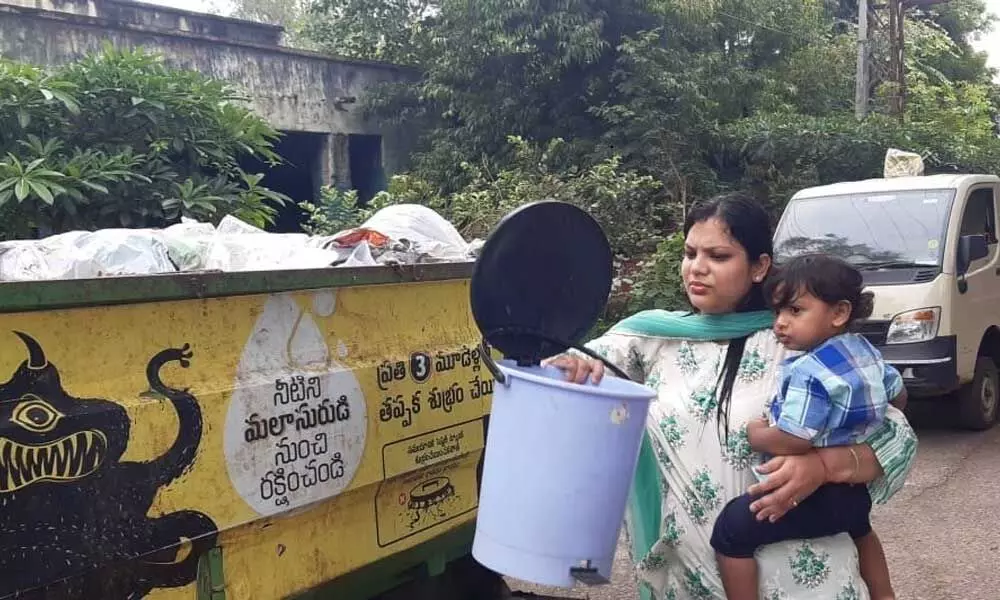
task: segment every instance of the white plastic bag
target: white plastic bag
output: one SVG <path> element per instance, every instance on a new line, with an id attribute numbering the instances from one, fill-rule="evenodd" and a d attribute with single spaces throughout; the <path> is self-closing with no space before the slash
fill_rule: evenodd
<path id="1" fill-rule="evenodd" d="M 269 233 L 231 216 L 226 216 L 217 227 L 185 218 L 179 223 L 162 230 L 144 229 L 111 229 L 94 232 L 74 231 L 43 239 L 0 243 L 0 281 L 71 279 L 211 270 L 226 272 L 373 266 L 381 264 L 412 264 L 426 262 L 469 261 L 474 259 L 475 247 L 467 244 L 455 228 L 432 209 L 418 205 L 394 205 L 379 211 L 362 226 L 386 237 L 373 246 L 366 238 L 345 247 L 333 242 L 341 236 L 316 236 Z"/>
<path id="2" fill-rule="evenodd" d="M 412 204 L 401 204 L 389 206 L 377 212 L 362 225 L 385 235 L 394 241 L 401 242 L 410 242 L 409 248 L 421 256 L 421 262 L 469 261 L 469 246 L 453 225 L 433 210 L 425 206 Z"/>
<path id="3" fill-rule="evenodd" d="M 287 233 L 269 233 L 231 216 L 225 216 L 217 228 L 205 262 L 205 268 L 227 272 L 322 268 L 328 267 L 335 263 L 340 257 L 339 253 L 309 245 L 309 236 L 305 234 Z"/>
<path id="4" fill-rule="evenodd" d="M 0 249 L 0 280 L 10 281 L 98 278 L 97 277 L 167 273 L 177 271 L 170 259 L 167 247 L 156 231 L 140 229 L 108 229 L 95 232 L 73 231 L 34 241 L 5 242 Z"/>
<path id="5" fill-rule="evenodd" d="M 911 176 L 921 176 L 924 172 L 924 165 L 922 157 L 918 154 L 893 148 L 887 150 L 884 162 L 884 169 L 883 178 L 889 178 Z"/>
<path id="6" fill-rule="evenodd" d="M 203 223 L 183 217 L 181 223 L 170 226 L 162 231 L 162 237 L 168 248 L 169 256 L 179 271 L 196 271 L 205 269 L 208 254 L 212 246 L 215 235 L 215 227 L 209 223 Z"/>

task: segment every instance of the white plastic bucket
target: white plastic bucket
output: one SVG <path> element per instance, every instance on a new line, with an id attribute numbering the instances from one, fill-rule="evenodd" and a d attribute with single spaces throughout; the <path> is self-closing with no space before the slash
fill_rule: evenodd
<path id="1" fill-rule="evenodd" d="M 573 587 L 571 568 L 588 565 L 605 578 L 609 579 L 650 402 L 656 393 L 647 387 L 609 375 L 597 386 L 568 383 L 563 373 L 555 368 L 519 367 L 505 361 L 499 365 L 508 382 L 495 387 L 487 438 L 473 555 L 478 562 L 495 572 L 539 585 Z"/>

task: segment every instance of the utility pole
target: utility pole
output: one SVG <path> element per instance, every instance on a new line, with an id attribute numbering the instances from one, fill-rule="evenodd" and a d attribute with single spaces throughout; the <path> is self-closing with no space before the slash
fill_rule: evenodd
<path id="1" fill-rule="evenodd" d="M 889 38 L 889 79 L 891 86 L 889 101 L 889 110 L 890 114 L 902 120 L 904 116 L 905 102 L 905 89 L 904 38 L 904 11 L 903 0 L 888 0 L 889 16 L 888 34 Z"/>
<path id="2" fill-rule="evenodd" d="M 869 37 L 868 16 L 868 0 L 858 0 L 858 48 L 856 82 L 855 99 L 855 112 L 857 120 L 862 120 L 867 116 L 868 110 L 869 88 L 869 56 L 868 41 Z"/>
<path id="3" fill-rule="evenodd" d="M 892 87 L 889 102 L 889 113 L 902 120 L 904 116 L 906 95 L 906 85 L 904 55 L 904 47 L 905 43 L 904 32 L 905 13 L 908 8 L 927 8 L 936 5 L 947 3 L 951 0 L 888 0 L 889 18 L 888 34 L 889 40 L 889 81 Z"/>

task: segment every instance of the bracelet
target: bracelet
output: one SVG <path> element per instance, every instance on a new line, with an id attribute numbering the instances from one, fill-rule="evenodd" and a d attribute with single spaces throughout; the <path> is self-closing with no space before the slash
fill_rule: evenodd
<path id="1" fill-rule="evenodd" d="M 854 460 L 854 468 L 848 478 L 848 481 L 852 481 L 857 474 L 860 469 L 860 460 L 858 454 L 853 446 L 847 446 Z"/>

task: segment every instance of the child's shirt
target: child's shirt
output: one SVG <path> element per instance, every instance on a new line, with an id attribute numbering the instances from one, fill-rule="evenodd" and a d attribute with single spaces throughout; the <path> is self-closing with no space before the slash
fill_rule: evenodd
<path id="1" fill-rule="evenodd" d="M 783 360 L 780 386 L 770 408 L 770 421 L 779 429 L 794 436 L 808 440 L 816 447 L 847 445 L 864 442 L 878 427 L 885 416 L 887 403 L 903 390 L 902 378 L 896 369 L 885 363 L 879 351 L 860 335 L 847 333 L 829 339 L 809 352 Z"/>

